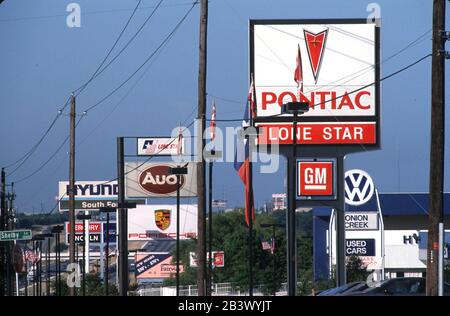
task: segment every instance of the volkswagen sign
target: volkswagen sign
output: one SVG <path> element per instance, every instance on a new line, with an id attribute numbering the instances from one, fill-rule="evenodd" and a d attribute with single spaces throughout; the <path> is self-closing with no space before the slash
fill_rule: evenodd
<path id="1" fill-rule="evenodd" d="M 371 199 L 373 195 L 375 188 L 374 184 L 372 179 L 368 173 L 362 170 L 357 169 L 353 169 L 345 172 L 345 202 L 350 205 L 355 206 L 363 205 Z"/>

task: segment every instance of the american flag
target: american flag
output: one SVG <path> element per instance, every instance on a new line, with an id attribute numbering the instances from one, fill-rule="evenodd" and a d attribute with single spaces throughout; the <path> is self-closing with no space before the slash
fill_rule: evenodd
<path id="1" fill-rule="evenodd" d="M 215 137 L 216 119 L 216 107 L 215 102 L 213 102 L 212 111 L 211 119 L 210 124 L 210 133 L 211 141 L 214 141 Z"/>
<path id="2" fill-rule="evenodd" d="M 25 251 L 24 249 L 24 254 L 25 260 L 34 264 L 35 263 L 38 261 L 39 261 L 39 254 L 35 252 L 31 251 L 33 250 L 26 249 Z"/>
<path id="3" fill-rule="evenodd" d="M 261 239 L 261 245 L 263 250 L 268 250 L 273 254 L 275 250 L 275 239 L 273 238 L 272 237 L 269 241 Z"/>
<path id="4" fill-rule="evenodd" d="M 294 74 L 294 79 L 297 84 L 297 86 L 302 93 L 303 91 L 303 82 L 302 67 L 302 63 L 300 47 L 298 44 L 298 50 L 296 60 L 296 68 Z"/>

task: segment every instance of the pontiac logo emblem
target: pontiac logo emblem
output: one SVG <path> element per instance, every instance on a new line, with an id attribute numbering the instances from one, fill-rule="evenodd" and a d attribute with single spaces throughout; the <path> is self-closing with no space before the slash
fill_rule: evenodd
<path id="1" fill-rule="evenodd" d="M 159 210 L 155 210 L 155 222 L 158 228 L 162 230 L 163 230 L 167 229 L 170 225 L 170 216 L 171 210 L 165 209 L 161 209 Z"/>
<path id="2" fill-rule="evenodd" d="M 311 66 L 316 85 L 317 83 L 324 52 L 327 37 L 328 29 L 323 31 L 315 34 L 304 29 L 304 36 Z"/>

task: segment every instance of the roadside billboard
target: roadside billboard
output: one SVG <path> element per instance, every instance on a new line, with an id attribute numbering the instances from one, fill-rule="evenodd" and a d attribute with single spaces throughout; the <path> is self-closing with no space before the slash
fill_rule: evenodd
<path id="1" fill-rule="evenodd" d="M 128 212 L 128 240 L 133 241 L 162 240 L 172 240 L 176 239 L 176 214 L 177 205 L 171 204 L 163 205 L 138 205 L 136 209 Z M 180 239 L 182 240 L 197 237 L 197 205 L 187 204 L 180 204 Z"/>
<path id="2" fill-rule="evenodd" d="M 96 210 L 102 207 L 117 207 L 118 191 L 118 186 L 117 181 L 108 181 L 75 181 L 75 190 L 74 194 L 75 198 L 75 210 Z M 59 211 L 68 211 L 69 207 L 69 181 L 59 181 L 59 193 L 58 197 L 59 201 Z M 137 199 L 132 201 L 133 203 L 140 204 L 145 204 L 145 199 Z"/>
<path id="3" fill-rule="evenodd" d="M 136 256 L 135 273 L 137 279 L 162 279 L 166 278 L 175 277 L 176 273 L 176 265 L 172 263 L 172 256 L 168 253 L 137 253 Z M 184 272 L 184 268 L 181 263 L 179 266 L 180 273 Z"/>
<path id="4" fill-rule="evenodd" d="M 178 166 L 178 164 L 165 162 L 157 163 L 127 162 L 129 163 L 125 163 L 125 194 L 127 198 L 167 197 L 176 197 L 177 189 L 177 176 L 169 173 L 169 168 Z M 188 174 L 184 175 L 180 175 L 180 197 L 193 197 L 197 196 L 196 166 L 195 162 L 187 164 Z"/>
<path id="5" fill-rule="evenodd" d="M 301 116 L 297 128 L 297 143 L 303 145 L 320 145 L 335 146 L 363 144 L 374 147 L 379 146 L 379 124 L 380 112 L 379 81 L 380 77 L 379 28 L 375 23 L 370 23 L 364 19 L 337 19 L 333 20 L 250 20 L 250 71 L 254 76 L 257 105 L 255 122 L 260 128 L 259 144 L 277 143 L 281 145 L 289 145 L 293 143 L 292 114 L 281 114 L 281 105 L 290 102 L 309 102 L 310 106 L 309 111 Z"/>
<path id="6" fill-rule="evenodd" d="M 162 137 L 150 137 L 146 138 L 137 138 L 137 156 L 165 156 L 178 155 L 179 148 L 181 145 L 181 154 L 185 154 L 184 138 L 181 139 L 181 143 L 180 144 L 178 138 Z"/>

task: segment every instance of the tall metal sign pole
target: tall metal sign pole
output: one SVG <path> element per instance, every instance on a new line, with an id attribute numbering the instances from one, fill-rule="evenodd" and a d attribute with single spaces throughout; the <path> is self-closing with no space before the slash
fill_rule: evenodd
<path id="1" fill-rule="evenodd" d="M 119 271 L 118 275 L 119 283 L 119 296 L 127 296 L 128 286 L 128 244 L 127 209 L 123 207 L 125 206 L 124 160 L 124 137 L 117 137 L 117 144 L 118 178 L 118 202 L 119 224 L 119 265 L 118 267 Z"/>
<path id="2" fill-rule="evenodd" d="M 432 67 L 431 134 L 429 193 L 429 219 L 427 253 L 427 266 L 426 295 L 431 296 L 437 296 L 442 290 L 442 274 L 439 270 L 443 268 L 439 266 L 440 257 L 442 257 L 443 245 L 439 240 L 440 234 L 443 235 L 443 226 L 444 220 L 443 205 L 444 172 L 445 114 L 445 58 L 446 54 L 445 49 L 446 34 L 445 29 L 445 0 L 433 0 L 433 33 L 432 56 Z"/>
<path id="3" fill-rule="evenodd" d="M 335 210 L 337 226 L 336 280 L 338 286 L 346 283 L 344 215 L 345 216 L 344 160 L 346 154 L 380 149 L 380 21 L 363 19 L 322 19 L 318 20 L 250 20 L 250 73 L 256 73 L 255 86 L 258 102 L 255 124 L 259 129 L 258 145 L 279 145 L 279 152 L 287 158 L 288 198 L 287 227 L 288 243 L 287 247 L 288 295 L 295 295 L 297 260 L 295 240 L 295 209 L 322 206 Z M 339 83 L 342 78 L 363 70 L 367 65 L 371 65 L 373 70 L 343 86 Z M 299 106 L 303 103 L 309 104 L 309 112 L 302 116 L 301 122 L 297 122 L 295 111 L 307 109 Z M 276 66 L 269 62 L 273 57 L 274 51 L 270 48 L 275 48 L 280 65 Z M 294 70 L 290 76 L 283 65 L 289 65 Z M 371 46 L 361 42 L 360 38 L 370 39 Z M 295 148 L 301 145 L 301 151 L 298 156 Z M 338 32 L 344 28 L 346 33 Z"/>
<path id="4" fill-rule="evenodd" d="M 69 174 L 69 223 L 70 228 L 69 241 L 69 263 L 75 263 L 75 200 L 74 196 L 75 190 L 75 119 L 76 115 L 75 102 L 75 97 L 73 92 L 71 96 L 70 123 L 70 151 Z M 75 289 L 73 286 L 69 288 L 69 295 L 74 297 L 75 293 Z"/>
<path id="5" fill-rule="evenodd" d="M 5 230 L 6 210 L 6 185 L 5 172 L 3 167 L 1 171 L 0 198 L 0 205 L 1 209 L 0 220 L 0 230 L 3 231 Z M 5 266 L 6 268 L 5 259 L 5 250 L 4 243 L 0 243 L 0 296 L 5 296 L 5 286 L 6 282 L 5 275 Z"/>
<path id="6" fill-rule="evenodd" d="M 203 137 L 205 126 L 206 96 L 206 80 L 207 40 L 208 0 L 201 0 L 200 24 L 199 47 L 199 65 L 198 88 L 198 114 L 197 118 L 199 122 L 199 127 L 197 142 L 197 160 L 198 158 L 197 177 L 198 205 L 198 236 L 197 243 L 198 265 L 197 282 L 198 292 L 198 296 L 205 296 L 206 282 L 206 249 L 205 244 L 206 240 L 205 235 L 206 190 L 205 181 L 205 161 L 203 155 L 203 149 L 205 145 L 205 141 Z"/>

